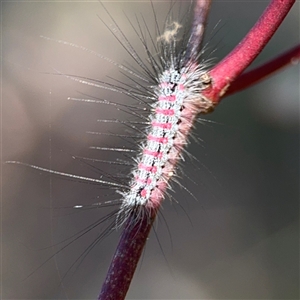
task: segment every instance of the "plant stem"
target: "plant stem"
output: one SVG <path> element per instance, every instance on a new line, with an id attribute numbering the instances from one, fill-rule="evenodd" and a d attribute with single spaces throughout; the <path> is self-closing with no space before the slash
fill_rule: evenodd
<path id="1" fill-rule="evenodd" d="M 254 60 L 261 52 L 271 38 L 282 22 L 295 2 L 295 0 L 272 0 L 262 15 L 243 40 L 236 46 L 232 52 L 228 55 L 209 72 L 212 79 L 212 86 L 202 93 L 206 98 L 216 103 L 218 103 L 225 94 L 232 82 L 236 80 L 239 76 Z"/>
<path id="2" fill-rule="evenodd" d="M 300 45 L 298 45 L 284 53 L 279 56 L 260 66 L 239 76 L 236 81 L 234 81 L 227 91 L 224 96 L 227 96 L 235 93 L 245 89 L 260 81 L 269 76 L 280 69 L 289 65 L 298 63 L 300 59 Z"/>
<path id="3" fill-rule="evenodd" d="M 156 215 L 157 210 L 152 210 L 150 215 L 142 217 L 137 220 L 137 216 L 133 214 L 129 217 L 124 227 L 120 240 L 113 258 L 100 294 L 98 298 L 100 300 L 119 300 L 124 299 L 128 290 L 137 265 L 150 231 Z"/>
<path id="4" fill-rule="evenodd" d="M 209 11 L 210 10 L 211 0 L 197 0 L 195 4 L 194 11 L 194 16 L 191 28 L 190 36 L 187 47 L 185 57 L 185 62 L 187 63 L 192 59 L 198 56 L 199 53 L 201 53 L 201 49 L 200 49 L 203 41 L 203 37 Z"/>
<path id="5" fill-rule="evenodd" d="M 255 25 L 235 49 L 223 60 L 209 72 L 212 80 L 211 86 L 204 91 L 203 96 L 217 104 L 226 92 L 230 84 L 237 79 L 240 74 L 247 68 L 262 50 L 279 26 L 296 0 L 272 0 L 268 7 Z M 123 300 L 128 290 L 137 265 L 158 210 L 160 203 L 155 208 L 149 212 L 151 216 L 143 217 L 137 220 L 135 213 L 131 214 L 126 223 L 118 246 L 113 258 L 100 294 L 97 300 Z M 192 24 L 191 35 L 184 60 L 188 61 L 193 57 L 201 44 L 203 29 L 201 26 L 206 21 L 207 13 L 201 9 L 209 10 L 209 2 L 204 0 L 198 0 L 195 5 L 194 20 Z M 195 120 L 200 111 L 194 111 L 193 115 L 189 116 L 191 121 Z M 162 194 L 167 189 L 167 183 L 161 190 Z"/>

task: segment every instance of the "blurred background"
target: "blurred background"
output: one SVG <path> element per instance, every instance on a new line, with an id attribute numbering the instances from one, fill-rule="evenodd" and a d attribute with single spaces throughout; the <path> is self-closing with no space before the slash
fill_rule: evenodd
<path id="1" fill-rule="evenodd" d="M 125 134 L 124 127 L 96 122 L 105 119 L 132 120 L 131 116 L 108 105 L 68 101 L 68 97 L 87 98 L 91 97 L 132 104 L 133 100 L 114 92 L 81 84 L 61 74 L 68 74 L 112 82 L 111 77 L 124 82 L 125 78 L 116 66 L 86 51 L 42 38 L 43 36 L 76 44 L 94 51 L 119 63 L 137 68 L 128 54 L 105 26 L 113 23 L 99 2 L 72 2 L 2 2 L 2 176 L 2 251 L 2 299 L 96 299 L 118 241 L 120 231 L 114 232 L 100 241 L 83 260 L 73 264 L 109 223 L 103 224 L 59 252 L 55 257 L 44 263 L 84 228 L 109 213 L 112 209 L 74 210 L 73 205 L 87 205 L 104 200 L 120 198 L 113 190 L 43 173 L 18 165 L 4 164 L 5 161 L 18 161 L 77 175 L 99 178 L 107 173 L 113 176 L 126 174 L 128 168 L 96 163 L 94 169 L 71 156 L 80 156 L 114 161 L 119 155 L 102 151 L 90 150 L 89 146 L 120 147 L 129 143 L 111 136 L 86 134 L 90 131 Z M 295 65 L 282 71 L 250 89 L 224 99 L 214 112 L 198 124 L 188 150 L 198 161 L 186 158 L 179 171 L 179 182 L 194 195 L 197 201 L 184 189 L 174 183 L 172 196 L 180 204 L 166 200 L 148 242 L 128 295 L 128 299 L 299 299 L 299 66 Z M 214 1 L 206 32 L 207 56 L 218 62 L 242 39 L 266 7 L 268 1 L 245 2 L 241 1 Z M 143 29 L 143 17 L 149 29 L 155 35 L 155 23 L 150 2 L 135 1 L 104 2 L 104 4 L 135 49 L 145 58 L 142 47 L 130 23 L 137 27 L 137 16 Z M 299 3 L 297 3 L 255 64 L 260 64 L 299 43 Z M 153 1 L 158 23 L 162 26 L 170 7 L 170 2 Z M 188 1 L 174 5 L 174 16 L 183 15 L 190 5 Z"/>

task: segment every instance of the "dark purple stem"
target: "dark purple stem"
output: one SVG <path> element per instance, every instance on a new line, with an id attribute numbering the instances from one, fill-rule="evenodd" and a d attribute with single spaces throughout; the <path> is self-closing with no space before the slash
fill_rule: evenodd
<path id="1" fill-rule="evenodd" d="M 140 257 L 147 239 L 156 215 L 157 211 L 153 210 L 151 216 L 145 215 L 138 219 L 134 213 L 128 218 L 115 253 L 113 258 L 100 294 L 97 300 L 120 300 L 125 298 Z"/>
<path id="2" fill-rule="evenodd" d="M 191 59 L 195 58 L 201 53 L 200 49 L 202 44 L 205 26 L 206 24 L 209 11 L 210 10 L 211 0 L 197 0 L 194 7 L 194 15 L 190 33 L 190 37 L 188 43 L 185 55 L 185 62 L 188 63 Z"/>

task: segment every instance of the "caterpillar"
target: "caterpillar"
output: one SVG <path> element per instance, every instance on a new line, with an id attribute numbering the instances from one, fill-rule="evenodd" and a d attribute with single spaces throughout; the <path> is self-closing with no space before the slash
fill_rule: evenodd
<path id="1" fill-rule="evenodd" d="M 176 264 L 176 269 L 179 268 L 184 271 L 183 272 L 185 275 L 180 284 L 180 290 L 182 287 L 186 285 L 184 283 L 192 283 L 192 288 L 190 288 L 190 294 L 187 291 L 181 294 L 178 292 L 178 289 L 176 289 L 176 283 L 174 281 L 170 284 L 173 287 L 171 296 L 167 292 L 161 292 L 159 296 L 149 296 L 149 297 L 162 297 L 166 295 L 166 297 L 176 297 L 176 292 L 178 297 L 187 297 L 186 295 L 190 295 L 188 297 L 201 297 L 198 295 L 207 296 L 209 294 L 216 295 L 217 292 L 214 293 L 213 291 L 204 284 L 201 285 L 201 291 L 199 290 L 199 281 L 189 279 L 191 275 L 192 271 L 185 271 L 187 266 L 190 266 L 192 270 L 192 266 L 194 265 L 195 261 L 189 259 L 189 255 L 192 257 L 192 254 L 195 253 L 198 259 L 199 255 L 202 256 L 199 259 L 200 261 L 198 266 L 207 266 L 204 261 L 208 258 L 209 262 L 207 269 L 213 270 L 212 273 L 216 274 L 217 273 L 219 274 L 218 270 L 222 270 L 222 266 L 218 266 L 214 269 L 211 266 L 214 266 L 214 259 L 209 259 L 210 257 L 211 253 L 216 253 L 220 254 L 221 250 L 219 250 L 221 247 L 218 246 L 222 246 L 223 249 L 222 253 L 227 253 L 230 252 L 231 247 L 230 247 L 225 243 L 225 250 L 224 250 L 224 243 L 218 243 L 218 240 L 221 240 L 224 232 L 215 224 L 219 224 L 219 222 L 226 225 L 226 229 L 228 229 L 226 233 L 234 235 L 235 237 L 239 238 L 237 240 L 240 241 L 242 250 L 243 249 L 241 241 L 243 240 L 241 237 L 236 231 L 232 230 L 233 221 L 226 221 L 227 216 L 230 220 L 232 216 L 238 217 L 240 211 L 235 214 L 233 210 L 231 213 L 226 213 L 226 209 L 215 210 L 216 214 L 210 219 L 215 221 L 215 224 L 210 224 L 210 221 L 208 222 L 211 226 L 208 228 L 215 229 L 215 233 L 217 233 L 213 239 L 212 237 L 206 237 L 205 232 L 212 232 L 207 230 L 207 221 L 199 220 L 199 215 L 196 216 L 192 208 L 192 212 L 189 212 L 189 215 L 193 218 L 193 223 L 195 228 L 197 226 L 197 228 L 206 228 L 205 232 L 200 229 L 195 231 L 193 236 L 195 241 L 195 239 L 199 239 L 201 245 L 204 243 L 208 244 L 210 246 L 209 249 L 211 250 L 209 252 L 210 254 L 208 254 L 201 248 L 192 244 L 192 243 L 188 243 L 188 240 L 184 238 L 185 234 L 187 234 L 187 231 L 181 228 L 178 223 L 178 217 L 174 216 L 174 220 L 177 220 L 173 222 L 172 226 L 175 226 L 172 228 L 172 239 L 174 244 L 176 242 L 177 244 L 176 250 L 178 248 L 178 255 L 180 257 L 184 256 L 183 248 L 187 249 L 189 254 L 184 254 L 187 257 L 187 261 L 185 261 L 186 266 L 181 264 L 180 262 Z M 68 224 L 68 216 L 65 216 L 65 222 L 59 226 L 61 229 L 63 227 L 75 226 L 73 230 L 75 232 L 80 231 L 85 225 L 77 225 L 78 226 L 76 229 L 76 224 L 80 223 L 80 220 L 84 219 L 83 215 L 88 211 L 91 215 L 97 215 L 98 218 L 100 213 L 103 216 L 105 214 L 104 210 L 91 210 L 87 211 L 78 209 L 77 210 L 73 208 L 77 205 L 83 204 L 84 207 L 86 203 L 95 203 L 97 200 L 92 199 L 92 196 L 88 196 L 88 193 L 84 193 L 80 191 L 82 190 L 82 185 L 78 188 L 78 192 L 74 192 L 72 190 L 74 186 L 74 182 L 62 181 L 62 183 L 57 183 L 58 179 L 52 177 L 52 193 L 53 193 L 52 197 L 57 197 L 57 191 L 55 191 L 56 188 L 55 185 L 58 186 L 62 185 L 62 187 L 69 189 L 69 192 L 71 190 L 71 195 L 68 200 L 67 199 L 61 199 L 60 200 L 65 200 L 65 204 L 58 203 L 57 202 L 53 205 L 55 207 L 67 206 L 70 207 L 70 210 L 73 214 L 75 210 L 75 214 L 69 217 L 72 217 L 72 221 Z M 18 188 L 18 191 L 22 195 L 22 199 L 20 199 L 18 206 L 16 208 L 12 213 L 15 220 L 22 220 L 24 225 L 24 222 L 26 223 L 26 228 L 28 226 L 33 234 L 30 234 L 37 237 L 44 236 L 45 232 L 47 232 L 47 226 L 44 228 L 41 225 L 41 232 L 37 233 L 38 229 L 34 229 L 37 225 L 42 223 L 43 216 L 45 216 L 44 212 L 39 210 L 34 218 L 29 217 L 32 215 L 25 211 L 31 209 L 32 212 L 32 206 L 31 207 L 32 200 L 28 191 L 25 192 L 25 187 L 21 189 L 21 187 Z M 57 81 L 64 81 L 64 84 L 68 86 L 69 90 L 66 93 L 62 93 L 59 95 L 59 101 L 62 102 L 61 99 L 65 99 L 70 96 L 71 87 L 70 86 L 77 83 L 65 83 L 68 82 L 68 77 L 65 81 L 63 79 L 64 76 L 57 76 L 58 80 L 55 79 L 55 84 L 49 83 L 49 80 L 45 79 L 45 76 L 37 76 L 36 77 L 44 77 L 37 82 L 41 83 L 40 86 L 44 86 L 45 88 L 43 89 L 43 97 L 40 97 L 39 101 L 35 102 L 35 107 L 30 111 L 30 117 L 35 115 L 35 109 L 37 109 L 39 112 L 38 115 L 43 116 L 43 117 L 38 117 L 42 119 L 45 118 L 45 111 L 47 116 L 49 107 L 47 104 L 46 109 L 43 110 L 40 107 L 40 110 L 37 108 L 40 104 L 42 98 L 48 98 L 49 100 L 50 96 L 45 97 L 50 88 L 51 90 L 51 98 L 52 103 L 55 102 L 55 88 L 53 86 L 56 87 Z M 250 170 L 248 174 L 251 173 L 251 170 L 256 174 L 260 172 L 254 172 L 257 171 L 254 166 L 251 167 L 249 162 L 244 164 L 244 167 L 236 167 L 242 165 L 245 161 L 247 161 L 247 154 L 242 158 L 235 157 L 236 160 L 233 160 L 230 163 L 226 171 L 224 168 L 226 167 L 226 162 L 225 162 L 219 158 L 221 161 L 218 161 L 215 157 L 213 161 L 216 163 L 209 167 L 215 169 L 213 172 L 215 173 L 216 170 L 222 165 L 222 173 L 227 174 L 231 178 L 230 176 L 232 172 L 235 172 L 235 175 L 239 178 L 238 174 L 240 174 L 240 172 L 234 169 L 238 168 L 247 173 L 246 171 L 249 168 Z M 44 283 L 44 279 L 39 279 L 41 273 L 37 272 L 37 275 L 34 275 L 33 279 L 30 278 L 29 282 L 32 282 L 32 286 L 35 288 L 28 289 L 26 293 L 24 292 L 22 297 L 26 298 L 32 298 L 33 293 L 35 292 L 35 297 L 44 298 L 46 294 L 48 297 L 51 297 L 53 295 L 52 298 L 56 297 L 56 294 L 51 294 L 50 290 L 47 290 Z M 78 106 L 78 110 L 74 109 L 76 107 L 76 103 L 74 101 L 69 102 L 73 107 L 71 110 L 74 115 L 74 117 L 69 119 L 70 122 L 70 131 L 68 132 L 73 140 L 75 140 L 75 145 L 78 143 L 77 139 L 73 137 L 78 134 L 79 130 L 74 128 L 75 121 L 73 121 L 73 118 L 78 118 L 79 114 L 84 110 L 91 112 L 91 115 L 87 117 L 88 121 L 95 122 L 96 119 L 96 109 L 97 105 L 93 106 L 92 108 L 85 108 L 81 101 Z M 124 169 L 122 173 L 117 173 L 114 165 L 110 165 L 107 167 L 101 163 L 101 169 L 103 169 L 101 175 L 102 177 L 99 180 L 105 178 L 104 180 L 109 181 L 109 179 L 116 178 L 119 176 L 122 177 L 119 180 L 123 182 L 123 178 L 125 174 L 127 176 L 125 172 L 129 172 L 129 169 L 131 169 L 131 161 L 129 166 L 128 159 L 128 156 L 125 156 L 122 160 L 116 161 L 117 163 L 124 165 L 127 162 L 128 165 Z M 92 265 L 95 264 L 95 261 L 99 260 L 99 255 L 101 256 L 101 261 L 103 256 L 103 262 L 100 262 L 100 267 L 98 268 L 103 269 L 105 271 L 105 260 L 108 260 L 110 256 L 110 251 L 106 259 L 104 254 L 106 248 L 109 248 L 109 240 L 110 238 L 107 239 L 107 241 L 101 243 L 100 247 L 95 247 L 93 251 L 95 255 L 91 253 L 89 255 L 91 255 L 92 259 L 91 265 L 89 265 L 88 269 L 92 268 Z M 76 296 L 86 297 L 86 294 L 82 291 L 82 294 L 80 292 L 82 288 L 79 288 L 79 291 L 76 290 L 76 286 L 79 285 L 83 282 L 84 279 L 86 279 L 87 275 L 82 275 L 79 279 L 80 284 L 76 283 L 77 272 L 72 279 L 69 279 L 71 281 L 73 280 L 74 283 L 71 284 L 67 278 L 66 286 L 69 285 L 69 287 L 66 288 L 68 295 L 70 298 L 74 298 Z M 42 148 L 37 148 L 37 152 L 33 154 L 36 158 L 31 157 L 31 160 L 35 165 L 43 165 L 48 168 L 47 162 L 41 162 L 39 160 L 41 156 L 45 156 L 45 153 L 48 153 L 48 141 L 49 137 L 47 133 L 44 139 L 46 143 L 46 147 L 42 150 Z M 149 250 L 146 250 L 145 261 L 147 259 L 147 255 L 149 255 L 149 264 L 146 261 L 143 264 L 142 268 L 147 268 L 147 274 L 152 274 L 152 271 L 155 275 L 157 271 L 153 272 L 152 265 L 153 261 L 155 261 L 155 255 L 153 256 L 148 253 L 151 252 L 151 242 L 149 245 Z M 223 139 L 225 138 L 221 134 L 219 135 L 217 140 L 219 141 L 215 143 L 218 145 L 214 147 L 219 147 L 225 151 L 227 151 L 227 155 L 233 150 L 230 146 L 231 143 L 226 138 L 225 141 Z M 72 264 L 72 261 L 76 260 L 76 259 L 81 252 L 81 250 L 69 250 L 67 249 L 70 258 L 70 260 L 68 261 L 68 257 L 63 258 L 63 261 L 60 261 L 59 264 L 68 264 L 68 262 Z M 102 160 L 109 160 L 106 158 L 109 154 L 104 153 L 105 151 L 103 148 L 109 148 L 110 146 L 107 146 L 105 144 L 109 144 L 109 141 L 107 141 L 105 139 L 99 139 L 98 144 L 105 145 L 98 148 L 102 148 L 102 150 L 97 151 L 96 156 L 103 155 L 103 158 L 101 157 Z M 60 129 L 62 131 L 64 130 L 63 126 L 60 125 L 63 124 L 63 120 L 56 120 L 55 117 L 53 118 L 54 121 L 52 121 L 53 139 L 54 140 L 55 128 Z M 30 185 L 33 181 L 40 183 L 43 181 L 43 178 L 46 181 L 46 185 L 49 181 L 47 176 L 38 176 L 38 179 L 35 173 L 32 173 Z M 234 190 L 233 184 L 230 183 L 229 180 L 227 181 L 225 175 L 218 175 L 218 177 L 221 176 L 223 181 L 223 185 L 227 186 L 225 194 L 228 193 L 229 190 Z M 227 201 L 222 196 L 223 192 L 218 195 L 217 198 L 221 198 L 223 203 L 226 203 L 221 205 L 227 205 L 229 206 L 227 201 L 230 203 L 233 203 L 228 200 L 229 199 L 236 197 L 236 192 L 229 192 L 230 196 L 227 197 Z M 82 170 L 86 168 L 82 168 L 86 166 L 86 164 L 82 162 L 82 164 L 77 165 L 79 170 L 76 169 L 76 165 L 73 170 L 73 167 L 71 167 L 71 170 L 65 173 L 81 174 Z M 112 190 L 111 186 L 108 192 L 105 191 L 104 193 L 114 194 L 112 197 L 110 194 L 108 197 L 111 197 L 115 202 L 118 203 L 119 199 L 123 197 L 121 195 L 115 195 L 114 190 Z M 95 279 L 91 279 L 91 283 L 93 281 L 95 282 L 94 293 L 91 291 L 91 296 L 88 297 L 92 297 L 92 295 L 97 294 L 99 288 L 99 279 L 96 277 Z M 108 107 L 108 112 L 106 114 L 111 114 L 111 104 L 108 103 L 102 103 L 103 105 L 100 104 L 101 110 L 103 109 L 104 112 L 106 108 L 103 107 Z M 208 215 L 210 216 L 211 211 L 214 211 L 214 209 L 210 210 L 212 205 L 212 207 L 215 207 L 211 204 L 211 202 L 205 200 L 206 211 L 208 207 Z M 259 223 L 255 223 L 255 218 L 253 217 L 253 219 L 247 214 L 247 210 L 241 212 L 244 213 L 241 215 L 244 216 L 246 220 L 251 219 L 255 224 L 259 225 Z M 22 271 L 23 278 L 26 277 L 26 272 L 28 273 L 28 269 L 26 268 L 26 261 L 23 262 L 19 259 L 20 265 L 23 265 L 23 269 L 26 269 L 26 272 Z M 218 280 L 221 280 L 221 276 L 215 276 L 215 279 L 212 278 L 213 276 L 212 274 L 210 278 L 209 275 L 207 275 L 208 272 L 206 272 L 206 275 L 211 279 L 211 282 L 215 283 L 218 282 Z M 71 70 L 66 72 L 64 69 L 62 74 L 67 73 L 67 74 L 78 74 L 81 75 L 82 73 L 79 70 L 73 71 Z M 94 31 L 98 31 L 95 28 L 96 26 L 99 27 L 99 23 L 102 23 L 96 18 L 96 22 L 92 22 L 91 26 L 93 27 Z M 205 136 L 204 138 L 203 135 L 206 135 L 205 130 L 207 129 L 202 129 L 201 138 L 206 139 L 213 143 L 211 140 L 210 136 Z M 48 204 L 44 202 L 44 204 L 40 204 L 42 197 L 37 197 L 37 201 L 39 203 L 37 206 L 48 206 Z M 24 257 L 27 257 L 26 252 L 28 256 L 28 250 L 26 250 L 26 247 L 22 247 L 22 254 Z M 112 99 L 112 93 L 109 90 L 107 95 L 104 95 L 103 98 Z M 182 247 L 179 242 L 176 242 L 177 234 L 182 236 L 182 239 L 179 240 L 182 241 Z M 19 230 L 17 230 L 17 237 L 19 233 L 20 236 L 21 232 L 25 234 L 23 230 L 21 230 L 24 227 L 19 225 Z M 166 42 L 169 38 L 172 37 L 172 33 L 170 34 L 162 36 Z M 155 11 L 158 14 L 160 10 L 160 6 L 157 3 L 154 3 L 156 8 Z M 76 85 L 75 88 L 72 88 L 81 91 L 84 90 L 84 86 L 81 85 L 79 87 Z M 92 94 L 94 96 L 94 92 L 90 90 L 83 91 L 83 93 L 90 95 Z M 25 291 L 26 287 L 31 285 L 26 280 L 23 286 L 23 291 Z M 64 161 L 59 161 L 58 164 L 60 166 L 60 163 L 63 171 L 65 169 Z M 103 190 L 96 190 L 96 197 L 103 194 Z M 43 194 L 43 198 L 45 196 L 45 182 L 41 186 L 43 189 L 41 188 Z M 166 266 L 162 273 L 168 273 L 168 277 L 170 273 L 169 269 Z M 197 213 L 203 217 L 204 215 L 203 212 L 201 213 L 201 209 L 199 209 L 199 204 L 198 205 Z M 141 294 L 134 294 L 139 292 L 132 292 L 132 297 L 141 297 Z M 110 36 L 108 37 L 109 40 L 112 40 L 111 35 L 103 35 L 103 38 L 106 41 L 107 36 Z M 99 123 L 101 126 L 108 126 L 108 122 L 101 122 Z M 93 100 L 97 100 L 100 97 L 102 98 L 102 92 L 105 93 L 101 90 L 101 96 L 96 95 L 96 97 Z M 243 222 L 240 222 L 241 226 L 247 229 L 248 227 Z M 28 172 L 21 169 L 20 173 L 17 175 L 20 176 L 24 174 L 24 172 Z M 16 276 L 15 270 L 13 273 L 15 278 L 19 279 L 17 281 L 21 281 L 19 276 Z M 236 108 L 234 106 L 229 106 L 232 111 L 236 112 Z M 97 68 L 96 71 L 99 72 L 99 69 L 101 69 L 104 64 L 101 62 L 101 66 Z M 91 185 L 88 185 L 84 189 L 86 192 L 88 189 L 91 188 Z M 21 159 L 17 159 L 21 161 L 28 161 L 28 158 L 26 159 L 26 157 Z M 83 221 L 83 223 L 89 223 L 89 217 Z M 6 155 L 7 158 L 6 160 L 10 160 L 14 155 L 8 156 Z M 82 249 L 85 249 L 86 245 L 84 242 L 82 242 Z M 171 257 L 171 265 L 173 265 L 177 257 L 174 258 L 174 262 Z M 235 121 L 236 120 L 238 113 L 233 113 Z M 88 263 L 87 260 L 89 261 L 89 256 L 85 260 L 83 263 L 83 266 L 85 263 Z M 159 264 L 164 264 L 167 265 L 163 260 L 163 258 L 160 259 L 164 262 L 159 261 Z M 170 30 L 171 32 L 176 29 L 176 24 Z M 72 48 L 68 48 L 68 50 L 63 51 L 73 52 Z M 119 145 L 113 146 L 111 148 L 118 148 L 121 149 Z M 66 235 L 64 235 L 63 240 L 65 237 L 71 235 L 69 231 Z M 37 291 L 36 286 L 41 286 L 41 290 Z M 284 183 L 280 184 L 278 188 L 279 190 L 280 185 L 282 187 L 286 186 Z M 233 126 L 238 127 L 239 124 L 237 121 Z M 124 139 L 125 137 L 120 137 L 121 141 L 125 143 Z M 132 143 L 137 140 L 134 139 L 126 143 Z M 52 150 L 52 156 L 54 160 L 54 155 L 55 150 Z M 116 120 L 120 120 L 121 116 L 116 116 Z M 111 177 L 112 172 L 115 172 L 116 176 Z M 44 258 L 36 264 L 39 265 L 44 260 Z M 145 290 L 145 284 L 138 284 L 138 286 L 143 286 Z M 113 93 L 113 98 L 120 98 Z M 68 151 L 73 154 L 71 145 L 69 148 L 71 149 Z M 192 146 L 189 151 L 193 151 L 195 152 L 199 150 L 193 150 Z M 45 274 L 46 277 L 48 272 L 46 270 L 42 272 Z M 59 282 L 54 283 L 54 286 L 59 286 Z M 24 100 L 24 93 L 22 93 L 22 97 L 19 98 Z M 77 98 L 88 98 L 85 95 Z M 109 133 L 115 128 L 106 130 Z M 61 154 L 64 160 L 67 155 Z M 65 111 L 64 114 L 67 115 L 72 114 Z M 168 205 L 168 202 L 165 201 L 164 207 Z M 56 237 L 56 240 L 61 240 L 61 237 Z M 94 72 L 90 77 L 95 78 Z M 55 278 L 56 276 L 52 271 L 53 277 L 50 278 Z M 72 37 L 66 38 L 67 40 L 72 40 Z M 266 184 L 271 185 L 274 180 Z M 28 182 L 24 182 L 24 186 L 28 185 Z M 115 102 L 117 100 L 113 99 L 110 103 Z M 24 144 L 28 143 L 26 142 L 26 138 L 24 138 Z M 78 200 L 78 196 L 77 193 L 80 194 L 80 199 Z M 176 238 L 174 236 L 174 231 L 178 233 L 176 234 Z M 203 191 L 201 191 L 201 194 L 204 199 Z M 225 287 L 222 289 L 222 292 L 227 289 Z M 47 126 L 49 122 L 48 120 L 45 122 Z M 86 142 L 87 145 L 90 146 L 90 142 Z M 250 159 L 250 162 L 253 162 L 254 158 Z M 210 199 L 214 203 L 217 200 Z M 49 256 L 49 251 L 46 253 L 46 256 Z M 101 116 L 102 120 L 103 121 L 105 116 Z M 79 43 L 85 45 L 84 41 Z M 93 134 L 93 138 L 97 136 L 96 134 Z M 99 172 L 98 167 L 95 174 Z M 167 215 L 168 213 L 164 211 L 164 215 Z M 146 11 L 148 11 L 150 6 L 147 7 Z M 238 197 L 238 200 L 241 201 L 241 197 Z M 227 273 L 231 274 L 228 268 Z M 114 11 L 114 9 L 109 9 L 109 11 Z M 39 36 L 41 33 L 39 31 L 37 35 Z M 83 56 L 88 56 L 85 52 Z M 81 124 L 79 129 L 81 129 L 83 125 Z M 107 136 L 111 140 L 112 136 Z M 74 165 L 74 160 L 70 159 Z M 248 185 L 246 183 L 244 184 L 246 188 Z M 122 218 L 118 220 L 122 223 Z M 164 237 L 160 238 L 160 240 L 164 240 Z M 89 275 L 89 271 L 83 271 L 83 273 L 88 272 Z M 149 291 L 149 295 L 154 295 Z M 238 144 L 236 142 L 233 142 L 234 145 Z M 191 231 L 190 227 L 186 230 Z M 114 74 L 117 73 L 114 68 Z M 226 117 L 226 121 L 223 121 L 227 123 L 228 121 Z M 112 122 L 113 126 L 117 124 Z M 62 146 L 58 146 L 59 149 L 62 148 Z M 17 181 L 15 181 L 15 186 L 17 185 Z M 16 295 L 11 292 L 10 295 Z M 48 10 L 43 8 L 42 11 Z M 126 104 L 127 108 L 130 104 Z M 220 140 L 224 142 L 220 144 Z M 246 182 L 246 174 L 244 179 Z M 89 12 L 89 17 L 92 14 Z M 210 184 L 215 185 L 215 182 Z M 195 204 L 190 204 L 191 207 Z M 43 35 L 50 36 L 43 33 Z M 130 118 L 134 119 L 132 115 Z M 18 147 L 11 147 L 17 149 Z M 52 48 L 54 43 L 49 43 L 52 44 Z M 120 101 L 121 105 L 123 100 Z M 85 125 L 88 127 L 90 124 Z M 11 186 L 12 191 L 14 188 Z M 99 229 L 100 232 L 103 228 Z M 169 8 L 168 4 L 167 12 Z M 135 18 L 132 16 L 132 20 Z M 120 49 L 120 45 L 117 44 Z M 16 47 L 15 49 L 21 49 Z M 50 63 L 52 65 L 53 60 Z M 45 87 L 45 81 L 47 82 Z M 28 176 L 28 173 L 26 173 L 26 176 Z M 261 220 L 264 218 L 261 216 Z M 78 270 L 82 272 L 82 269 Z M 149 287 L 149 290 L 153 289 Z M 57 90 L 60 91 L 59 87 Z M 140 105 L 143 106 L 142 102 Z M 127 136 L 130 134 L 126 133 Z M 241 136 L 238 138 L 238 141 L 240 137 L 242 139 Z M 197 190 L 196 193 L 200 192 Z M 165 283 L 166 287 L 168 284 Z M 28 70 L 26 71 L 28 75 Z M 21 78 L 26 78 L 26 76 Z M 133 129 L 135 125 L 133 124 Z M 137 133 L 138 136 L 140 132 Z M 91 175 L 89 177 L 94 177 Z M 33 193 L 32 188 L 31 193 Z M 50 224 L 48 224 L 48 229 Z M 234 226 L 234 228 L 239 226 Z M 48 241 L 49 241 L 49 236 L 48 236 Z M 45 244 L 50 244 L 45 242 Z M 76 254 L 71 252 L 76 252 Z M 46 42 L 43 40 L 43 43 Z M 78 59 L 79 62 L 81 59 Z M 60 68 L 57 68 L 60 71 Z M 102 137 L 105 136 L 102 134 Z M 60 136 L 57 137 L 60 139 Z M 141 137 L 142 140 L 144 137 Z M 214 161 L 217 160 L 217 163 Z M 105 177 L 106 174 L 108 177 Z M 51 71 L 53 73 L 53 69 Z M 124 99 L 128 101 L 128 99 Z M 207 220 L 206 218 L 202 218 Z M 200 222 L 200 226 L 198 227 Z M 72 249 L 72 245 L 70 249 Z M 36 252 L 34 254 L 36 256 Z M 40 251 L 38 256 L 40 255 Z M 194 272 L 198 274 L 198 272 Z M 231 289 L 233 291 L 232 286 Z M 125 20 L 126 18 L 123 17 Z M 118 131 L 119 129 L 115 130 Z M 82 138 L 83 134 L 81 135 Z M 17 143 L 13 144 L 16 145 Z M 157 289 L 159 290 L 158 286 Z M 143 6 L 144 4 L 140 6 Z M 87 21 L 84 22 L 87 23 Z M 16 24 L 19 24 L 16 22 Z M 63 58 L 66 59 L 66 57 Z M 115 59 L 117 61 L 118 59 Z M 49 78 L 49 75 L 47 76 Z M 114 82 L 116 84 L 116 81 Z M 123 109 L 126 109 L 125 107 Z M 226 133 L 223 133 L 225 135 Z M 132 153 L 129 154 L 132 155 Z M 18 168 L 18 171 L 20 168 Z M 242 173 L 245 174 L 245 173 L 241 172 Z M 240 184 L 237 185 L 240 186 Z M 216 189 L 219 189 L 216 187 Z M 195 194 L 195 192 L 192 193 Z M 16 197 L 16 195 L 13 196 Z M 107 195 L 104 195 L 104 197 Z M 65 196 L 62 197 L 65 198 Z M 258 200 L 255 203 L 257 203 Z M 235 206 L 235 204 L 232 205 Z M 278 216 L 278 214 L 275 215 Z M 275 219 L 273 220 L 275 222 Z M 261 227 L 264 228 L 264 226 Z M 16 234 L 16 231 L 14 233 Z M 27 244 L 27 242 L 24 243 Z M 180 259 L 177 259 L 179 261 Z M 68 269 L 68 267 L 65 268 Z M 166 290 L 169 290 L 168 288 Z M 209 290 L 210 292 L 207 292 Z"/>

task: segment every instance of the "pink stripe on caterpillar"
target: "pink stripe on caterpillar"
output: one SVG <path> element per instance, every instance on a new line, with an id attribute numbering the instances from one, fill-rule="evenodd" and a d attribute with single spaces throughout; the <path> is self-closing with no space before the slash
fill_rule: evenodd
<path id="1" fill-rule="evenodd" d="M 138 166 L 138 168 L 149 172 L 156 173 L 157 171 L 157 167 L 155 166 L 148 166 L 142 163 L 141 162 Z"/>
<path id="2" fill-rule="evenodd" d="M 156 110 L 155 110 L 157 114 L 162 114 L 166 116 L 173 116 L 175 113 L 173 109 L 164 109 L 156 108 Z"/>
<path id="3" fill-rule="evenodd" d="M 153 151 L 146 149 L 144 149 L 143 153 L 151 156 L 156 157 L 160 159 L 162 158 L 163 154 L 162 152 Z"/>
<path id="4" fill-rule="evenodd" d="M 161 123 L 156 121 L 152 121 L 152 123 L 151 123 L 153 127 L 157 127 L 165 129 L 169 129 L 168 130 L 172 128 L 173 124 L 171 123 Z"/>
<path id="5" fill-rule="evenodd" d="M 158 100 L 161 101 L 175 102 L 176 100 L 176 95 L 172 95 L 166 96 L 162 95 L 160 96 L 159 96 Z"/>
<path id="6" fill-rule="evenodd" d="M 147 139 L 150 141 L 154 141 L 162 144 L 167 144 L 168 142 L 168 138 L 164 137 L 157 137 L 152 135 L 148 135 Z"/>

